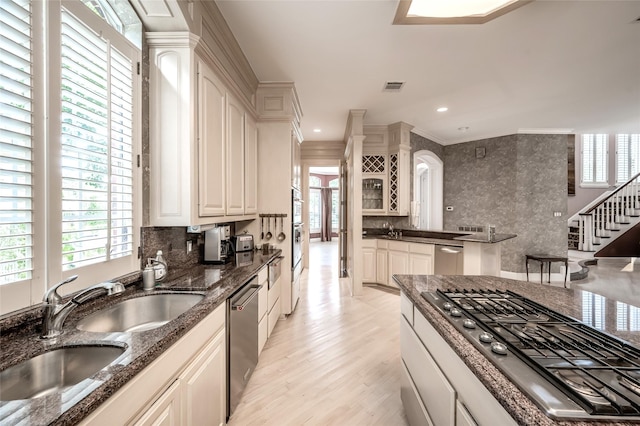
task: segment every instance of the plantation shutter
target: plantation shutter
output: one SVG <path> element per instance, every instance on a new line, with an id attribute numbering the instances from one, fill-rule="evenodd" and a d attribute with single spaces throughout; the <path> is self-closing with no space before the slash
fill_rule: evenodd
<path id="1" fill-rule="evenodd" d="M 30 5 L 28 0 L 1 0 L 0 5 L 0 21 L 3 29 L 0 35 L 0 209 L 0 285 L 30 279 L 32 275 L 32 231 L 33 227 L 32 196 L 32 59 L 32 29 Z"/>
<path id="2" fill-rule="evenodd" d="M 91 29 L 63 9 L 61 34 L 62 48 L 61 62 L 62 72 L 61 96 L 62 108 L 61 168 L 62 182 L 62 268 L 68 270 L 132 254 L 133 218 L 132 144 L 133 106 L 132 62 Z"/>
<path id="3" fill-rule="evenodd" d="M 608 172 L 607 168 L 608 156 L 608 138 L 607 134 L 584 134 L 582 141 L 582 183 L 593 184 L 607 184 L 608 180 Z"/>
<path id="4" fill-rule="evenodd" d="M 617 164 L 616 183 L 621 184 L 625 183 L 632 177 L 640 172 L 640 134 L 618 134 L 616 137 L 616 146 Z"/>

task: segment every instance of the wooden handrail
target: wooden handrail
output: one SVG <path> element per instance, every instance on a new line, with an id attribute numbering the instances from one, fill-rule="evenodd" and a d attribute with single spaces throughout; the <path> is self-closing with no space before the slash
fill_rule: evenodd
<path id="1" fill-rule="evenodd" d="M 602 200 L 597 204 L 591 207 L 590 209 L 583 213 L 580 213 L 580 215 L 586 215 L 590 214 L 601 205 L 611 198 L 612 197 L 617 193 L 634 181 L 640 177 L 640 172 L 633 177 L 628 180 L 625 184 L 619 187 L 614 191 L 606 198 Z"/>

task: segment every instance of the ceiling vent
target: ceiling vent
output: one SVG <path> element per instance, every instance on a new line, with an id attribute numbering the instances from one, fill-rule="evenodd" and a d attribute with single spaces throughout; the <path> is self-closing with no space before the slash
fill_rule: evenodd
<path id="1" fill-rule="evenodd" d="M 400 82 L 390 81 L 391 82 L 386 82 L 384 87 L 384 91 L 389 91 L 396 92 L 400 91 L 403 86 L 405 83 L 404 82 Z"/>

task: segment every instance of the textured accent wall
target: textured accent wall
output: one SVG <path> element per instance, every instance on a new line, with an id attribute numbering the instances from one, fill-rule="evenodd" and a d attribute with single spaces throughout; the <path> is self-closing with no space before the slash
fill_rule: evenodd
<path id="1" fill-rule="evenodd" d="M 567 204 L 567 135 L 510 135 L 453 145 L 444 146 L 444 206 L 453 206 L 453 211 L 444 211 L 444 230 L 455 231 L 462 225 L 496 225 L 496 233 L 513 233 L 519 236 L 503 243 L 502 258 L 502 270 L 519 273 L 525 271 L 524 255 L 528 253 L 543 253 L 567 256 L 567 226 L 566 222 Z M 484 148 L 484 156 L 476 156 L 476 148 Z M 555 211 L 562 212 L 561 218 L 552 216 Z"/>

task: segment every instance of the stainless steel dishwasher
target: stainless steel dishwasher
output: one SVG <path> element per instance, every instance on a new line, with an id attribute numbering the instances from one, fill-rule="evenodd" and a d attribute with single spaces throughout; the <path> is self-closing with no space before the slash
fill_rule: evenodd
<path id="1" fill-rule="evenodd" d="M 254 277 L 228 299 L 227 306 L 227 314 L 228 372 L 227 376 L 228 390 L 227 420 L 231 415 L 240 401 L 243 392 L 258 362 L 258 292 L 262 286 L 258 284 L 258 277 Z"/>
<path id="2" fill-rule="evenodd" d="M 463 262 L 463 247 L 443 245 L 436 244 L 435 247 L 434 270 L 434 274 L 439 275 L 464 275 Z"/>

